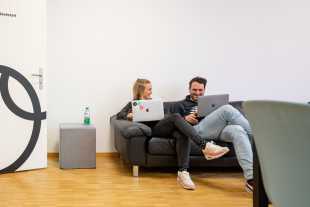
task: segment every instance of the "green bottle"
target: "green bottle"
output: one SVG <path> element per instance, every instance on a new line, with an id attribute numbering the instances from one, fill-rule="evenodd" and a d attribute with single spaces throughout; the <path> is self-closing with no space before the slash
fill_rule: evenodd
<path id="1" fill-rule="evenodd" d="M 86 107 L 84 113 L 84 125 L 90 125 L 90 112 L 89 107 Z"/>

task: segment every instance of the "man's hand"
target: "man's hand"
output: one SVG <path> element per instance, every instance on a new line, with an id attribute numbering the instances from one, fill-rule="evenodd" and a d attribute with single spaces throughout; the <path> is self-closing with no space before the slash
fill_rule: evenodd
<path id="1" fill-rule="evenodd" d="M 134 119 L 133 118 L 133 113 L 128 113 L 127 115 L 127 119 L 130 120 Z"/>
<path id="2" fill-rule="evenodd" d="M 190 114 L 186 116 L 185 115 L 185 120 L 190 123 L 190 124 L 195 125 L 198 123 L 197 115 L 193 113 L 194 114 Z"/>

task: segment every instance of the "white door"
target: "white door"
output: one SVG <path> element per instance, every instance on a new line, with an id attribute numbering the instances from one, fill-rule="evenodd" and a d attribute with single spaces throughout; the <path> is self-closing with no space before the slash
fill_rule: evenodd
<path id="1" fill-rule="evenodd" d="M 46 79 L 45 73 L 46 67 L 45 59 L 46 49 L 46 0 L 0 0 L 0 106 L 0 173 L 42 168 L 47 167 L 47 139 L 46 106 L 46 87 L 44 83 Z"/>

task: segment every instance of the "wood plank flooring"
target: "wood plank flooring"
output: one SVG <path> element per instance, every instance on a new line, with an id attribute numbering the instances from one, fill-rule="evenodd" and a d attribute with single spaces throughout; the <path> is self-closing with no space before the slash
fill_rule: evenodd
<path id="1" fill-rule="evenodd" d="M 185 190 L 178 185 L 176 181 L 176 172 L 172 169 L 140 169 L 140 177 L 136 178 L 131 176 L 131 169 L 127 166 L 116 156 L 97 156 L 97 169 L 86 169 L 64 170 L 58 169 L 58 157 L 49 157 L 48 161 L 49 167 L 45 169 L 23 172 L 4 174 L 0 175 L 0 207 L 8 206 L 12 207 L 25 206 L 84 206 L 122 206 L 135 207 L 139 206 L 152 207 L 175 207 L 184 206 L 188 207 L 192 206 L 196 207 L 200 206 L 207 207 L 248 207 L 252 206 L 252 195 L 244 191 L 244 181 L 241 172 L 216 170 L 196 169 L 191 170 L 192 178 L 198 188 L 194 191 Z"/>

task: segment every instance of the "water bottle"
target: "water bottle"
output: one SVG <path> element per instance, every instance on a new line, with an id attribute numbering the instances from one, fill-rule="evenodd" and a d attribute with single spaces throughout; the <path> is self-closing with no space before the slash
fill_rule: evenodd
<path id="1" fill-rule="evenodd" d="M 86 107 L 84 113 L 84 125 L 90 125 L 90 112 L 89 107 Z"/>

